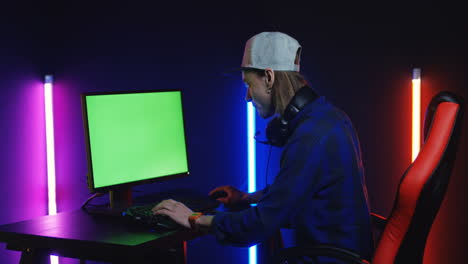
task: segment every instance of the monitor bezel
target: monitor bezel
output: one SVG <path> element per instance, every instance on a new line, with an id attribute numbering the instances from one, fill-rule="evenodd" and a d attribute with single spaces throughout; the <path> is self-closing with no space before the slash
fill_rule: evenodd
<path id="1" fill-rule="evenodd" d="M 87 182 L 90 193 L 105 192 L 116 190 L 128 189 L 133 186 L 141 185 L 185 177 L 190 175 L 190 169 L 189 154 L 187 140 L 187 134 L 186 121 L 184 111 L 184 97 L 181 89 L 160 89 L 156 90 L 152 89 L 153 90 L 138 90 L 134 91 L 130 90 L 126 91 L 92 92 L 87 92 L 81 93 L 81 100 L 84 128 L 86 151 L 88 169 L 87 178 Z M 103 95 L 122 94 L 149 93 L 160 93 L 163 92 L 180 92 L 182 116 L 184 131 L 184 138 L 186 149 L 187 172 L 166 175 L 155 178 L 135 181 L 95 188 L 94 184 L 94 180 L 91 149 L 88 120 L 88 115 L 86 99 L 87 96 Z"/>

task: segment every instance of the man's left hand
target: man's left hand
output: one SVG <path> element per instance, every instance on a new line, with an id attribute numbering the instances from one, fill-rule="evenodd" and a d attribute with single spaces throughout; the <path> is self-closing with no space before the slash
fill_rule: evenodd
<path id="1" fill-rule="evenodd" d="M 187 228 L 190 228 L 190 224 L 188 220 L 189 216 L 193 213 L 193 211 L 184 205 L 184 204 L 174 200 L 170 199 L 169 200 L 165 200 L 155 206 L 152 210 L 153 214 L 160 214 L 169 216 L 172 219 L 179 224 Z"/>

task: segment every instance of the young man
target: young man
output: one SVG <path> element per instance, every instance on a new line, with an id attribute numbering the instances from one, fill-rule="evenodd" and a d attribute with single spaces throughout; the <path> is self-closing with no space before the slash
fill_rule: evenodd
<path id="1" fill-rule="evenodd" d="M 229 206 L 239 203 L 254 203 L 258 205 L 239 212 L 221 212 L 214 215 L 197 215 L 184 205 L 174 200 L 165 200 L 153 209 L 154 213 L 167 215 L 180 224 L 188 228 L 209 230 L 214 233 L 220 243 L 229 245 L 248 246 L 267 240 L 281 227 L 290 227 L 296 230 L 297 245 L 317 244 L 322 243 L 352 250 L 367 259 L 371 256 L 373 247 L 364 174 L 358 138 L 350 120 L 346 115 L 312 90 L 299 72 L 299 66 L 301 47 L 297 41 L 284 33 L 276 32 L 264 32 L 254 36 L 247 41 L 242 62 L 242 75 L 247 87 L 246 101 L 251 101 L 262 118 L 277 116 L 266 131 L 271 144 L 283 147 L 279 172 L 274 181 L 268 188 L 251 194 L 244 193 L 231 186 L 218 187 L 209 194 L 223 190 L 226 196 L 218 199 Z M 312 259 L 313 263 L 334 263 L 319 259 Z"/>

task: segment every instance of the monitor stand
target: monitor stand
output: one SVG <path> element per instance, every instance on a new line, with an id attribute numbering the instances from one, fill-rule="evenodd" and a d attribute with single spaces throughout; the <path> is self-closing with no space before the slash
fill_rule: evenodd
<path id="1" fill-rule="evenodd" d="M 85 208 L 86 212 L 91 213 L 89 214 L 104 215 L 121 216 L 124 211 L 133 204 L 132 194 L 131 187 L 122 189 L 114 190 L 109 191 L 109 198 L 110 202 L 109 205 L 103 206 L 90 206 Z"/>
<path id="2" fill-rule="evenodd" d="M 110 205 L 111 209 L 124 209 L 131 206 L 133 204 L 132 195 L 132 191 L 131 187 L 127 187 L 127 188 L 118 189 L 109 191 L 109 193 Z"/>

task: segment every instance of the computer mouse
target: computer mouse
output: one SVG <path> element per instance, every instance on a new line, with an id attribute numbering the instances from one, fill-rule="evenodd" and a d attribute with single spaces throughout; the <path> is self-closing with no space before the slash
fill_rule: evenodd
<path id="1" fill-rule="evenodd" d="M 227 193 L 226 192 L 221 190 L 222 191 L 217 191 L 213 193 L 209 196 L 211 200 L 212 199 L 215 200 L 219 198 L 222 198 L 227 196 Z"/>

